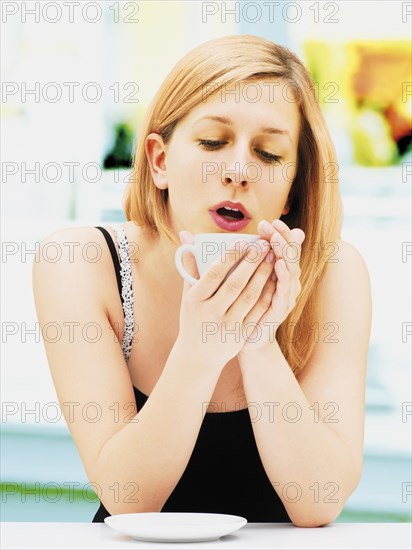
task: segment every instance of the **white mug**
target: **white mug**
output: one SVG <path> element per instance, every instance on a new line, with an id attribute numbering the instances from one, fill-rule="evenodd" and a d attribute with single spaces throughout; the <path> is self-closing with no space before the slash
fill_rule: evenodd
<path id="1" fill-rule="evenodd" d="M 194 256 L 196 260 L 198 271 L 201 277 L 206 272 L 220 254 L 224 262 L 227 253 L 227 261 L 233 256 L 233 252 L 227 251 L 228 247 L 235 241 L 240 240 L 245 240 L 249 242 L 255 242 L 261 239 L 261 235 L 233 233 L 202 233 L 194 235 L 194 244 L 185 243 L 178 247 L 175 254 L 175 262 L 177 269 L 183 278 L 191 284 L 195 284 L 198 280 L 187 273 L 183 266 L 182 259 L 183 252 L 191 252 Z M 237 265 L 237 263 L 226 276 L 226 279 Z M 257 248 L 256 252 L 257 256 L 259 252 Z"/>

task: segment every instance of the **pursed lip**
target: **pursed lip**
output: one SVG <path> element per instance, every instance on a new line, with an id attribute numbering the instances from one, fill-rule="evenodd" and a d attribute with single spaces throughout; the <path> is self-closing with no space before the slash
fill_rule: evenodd
<path id="1" fill-rule="evenodd" d="M 235 208 L 237 209 L 243 214 L 244 218 L 251 219 L 251 217 L 245 206 L 242 203 L 238 202 L 234 202 L 226 200 L 219 203 L 210 208 L 209 211 L 215 212 L 219 209 L 224 207 L 228 207 L 233 209 Z"/>

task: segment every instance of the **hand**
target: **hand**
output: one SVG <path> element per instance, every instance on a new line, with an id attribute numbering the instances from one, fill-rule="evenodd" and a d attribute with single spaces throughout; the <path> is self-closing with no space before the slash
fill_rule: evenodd
<path id="1" fill-rule="evenodd" d="M 240 353 L 247 353 L 261 349 L 273 343 L 278 327 L 286 318 L 295 306 L 297 297 L 301 291 L 300 276 L 300 268 L 301 246 L 305 238 L 304 232 L 298 228 L 290 229 L 283 221 L 277 220 L 271 225 L 263 219 L 258 226 L 259 234 L 270 243 L 273 251 L 276 256 L 272 276 L 276 286 L 266 285 L 255 308 L 262 313 L 255 329 L 249 336 Z M 275 222 L 280 226 L 275 229 Z"/>
<path id="2" fill-rule="evenodd" d="M 264 259 L 270 250 L 270 244 L 266 238 L 250 244 L 250 256 L 248 256 L 248 242 L 239 239 L 226 249 L 226 253 L 218 256 L 203 276 L 193 285 L 184 280 L 181 305 L 179 331 L 177 342 L 193 356 L 202 358 L 201 364 L 208 363 L 213 369 L 222 370 L 226 363 L 240 352 L 250 332 L 245 325 L 254 326 L 261 315 L 261 310 L 254 307 L 262 292 L 263 287 L 269 283 L 273 290 L 275 283 L 269 279 L 273 269 L 274 257 L 269 264 Z M 186 270 L 197 279 L 199 276 L 194 256 L 190 252 L 183 255 Z M 193 242 L 193 236 L 188 231 L 180 232 L 181 242 Z"/>

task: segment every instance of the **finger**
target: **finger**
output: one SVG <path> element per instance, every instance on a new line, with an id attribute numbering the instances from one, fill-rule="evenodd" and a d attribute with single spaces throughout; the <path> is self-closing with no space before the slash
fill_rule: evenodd
<path id="1" fill-rule="evenodd" d="M 267 254 L 266 246 L 262 252 L 261 257 L 256 259 L 252 266 L 248 265 L 248 261 L 241 262 L 234 273 L 228 279 L 225 285 L 222 286 L 218 293 L 223 307 L 227 306 L 224 312 L 229 316 L 236 320 L 241 319 L 243 320 L 259 299 L 263 288 L 272 272 L 275 258 L 274 254 Z"/>
<path id="2" fill-rule="evenodd" d="M 192 233 L 186 230 L 183 230 L 179 232 L 179 237 L 182 245 L 183 244 L 191 244 L 194 242 L 194 238 Z"/>
<path id="3" fill-rule="evenodd" d="M 198 279 L 200 278 L 195 257 L 191 252 L 185 251 L 182 256 L 182 263 L 185 269 L 189 274 Z M 179 237 L 182 244 L 192 244 L 194 241 L 193 235 L 188 231 L 179 231 Z M 184 279 L 184 283 L 183 292 L 187 292 L 192 286 L 189 282 Z"/>
<path id="4" fill-rule="evenodd" d="M 300 254 L 300 248 L 302 243 L 305 238 L 304 232 L 299 228 L 295 228 L 290 230 L 286 224 L 280 220 L 276 220 L 271 224 L 266 220 L 261 220 L 258 225 L 258 230 L 263 239 L 270 241 L 274 231 L 277 230 L 285 239 L 290 246 L 295 246 Z"/>
<path id="5" fill-rule="evenodd" d="M 300 276 L 300 266 L 301 246 L 296 243 L 291 243 L 287 242 L 285 238 L 281 234 L 276 231 L 274 231 L 270 240 L 270 242 L 277 257 L 277 259 L 283 259 L 285 263 L 287 268 L 291 275 L 298 277 Z"/>
<path id="6" fill-rule="evenodd" d="M 275 229 L 266 219 L 260 221 L 257 228 L 260 235 L 262 239 L 266 239 L 269 242 L 272 234 Z"/>
<path id="7" fill-rule="evenodd" d="M 267 239 L 269 243 L 273 244 L 271 241 L 274 236 L 276 235 L 276 231 L 273 224 L 276 223 L 271 224 L 265 219 L 259 222 L 258 226 L 258 230 L 262 237 L 262 238 Z M 276 248 L 274 250 L 280 258 L 281 254 L 280 250 L 281 242 L 275 244 Z M 272 281 L 276 282 L 277 278 L 275 270 L 273 270 L 272 277 Z M 283 226 L 287 226 L 282 222 Z M 282 251 L 283 253 L 283 248 Z"/>
<path id="8" fill-rule="evenodd" d="M 305 234 L 302 229 L 298 228 L 291 229 L 281 220 L 275 220 L 272 225 L 285 239 L 289 244 L 295 243 L 298 245 L 302 244 L 305 238 Z"/>
<path id="9" fill-rule="evenodd" d="M 293 230 L 292 228 L 292 233 L 294 233 L 293 241 L 297 242 L 301 245 L 305 239 L 306 236 L 303 230 L 299 228 L 294 228 Z"/>
<path id="10" fill-rule="evenodd" d="M 250 244 L 244 239 L 238 239 L 233 242 L 220 254 L 216 258 L 206 272 L 194 286 L 194 293 L 199 300 L 206 300 L 214 295 L 223 282 L 225 278 L 236 265 L 238 263 L 246 256 L 247 250 L 246 244 Z"/>
<path id="11" fill-rule="evenodd" d="M 274 272 L 277 276 L 276 286 L 274 296 L 272 299 L 270 313 L 270 318 L 276 320 L 284 319 L 284 311 L 288 309 L 288 305 L 290 298 L 290 275 L 283 259 L 278 259 L 275 264 L 274 268 Z M 275 328 L 276 330 L 281 323 L 275 322 Z M 273 325 L 271 322 L 269 326 Z"/>
<path id="12" fill-rule="evenodd" d="M 271 275 L 269 275 L 264 285 L 259 298 L 257 302 L 247 314 L 243 321 L 243 324 L 246 325 L 249 323 L 256 324 L 267 311 L 271 306 L 274 294 L 276 290 L 276 283 L 271 277 Z M 275 265 L 272 262 L 271 265 Z"/>
<path id="13" fill-rule="evenodd" d="M 289 240 L 290 235 L 291 231 L 287 224 L 281 220 L 277 218 L 272 224 L 275 229 L 276 230 L 287 240 Z"/>
<path id="14" fill-rule="evenodd" d="M 282 258 L 276 260 L 274 267 L 275 272 L 277 277 L 276 290 L 276 296 L 280 298 L 287 298 L 289 294 L 290 290 L 291 278 L 291 274 L 286 265 L 286 262 Z"/>

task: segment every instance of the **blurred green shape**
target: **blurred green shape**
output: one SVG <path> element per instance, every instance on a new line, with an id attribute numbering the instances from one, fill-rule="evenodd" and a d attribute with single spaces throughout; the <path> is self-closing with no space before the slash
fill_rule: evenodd
<path id="1" fill-rule="evenodd" d="M 131 159 L 132 155 L 134 134 L 132 129 L 129 124 L 125 122 L 121 122 L 114 127 L 115 135 L 114 145 L 113 146 L 104 159 L 104 169 L 125 168 L 129 168 L 131 165 Z"/>
<path id="2" fill-rule="evenodd" d="M 352 128 L 352 136 L 354 148 L 354 156 L 357 163 L 364 166 L 388 166 L 397 163 L 399 160 L 398 150 L 391 134 L 391 129 L 389 124 L 382 112 L 373 109 L 369 107 L 361 107 L 353 117 Z"/>

